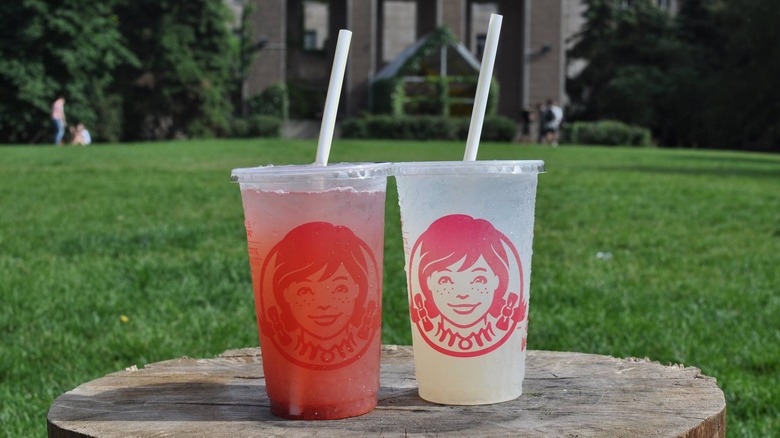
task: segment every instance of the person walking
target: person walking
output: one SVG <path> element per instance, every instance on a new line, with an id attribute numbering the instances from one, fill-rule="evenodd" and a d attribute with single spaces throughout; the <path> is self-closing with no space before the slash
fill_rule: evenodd
<path id="1" fill-rule="evenodd" d="M 547 112 L 547 107 L 540 102 L 535 105 L 537 115 L 536 120 L 536 137 L 537 143 L 544 143 L 545 137 L 545 116 Z"/>
<path id="2" fill-rule="evenodd" d="M 532 106 L 529 105 L 522 109 L 521 114 L 521 132 L 520 141 L 523 143 L 530 143 L 534 142 L 537 136 L 533 135 L 532 131 L 534 130 L 537 112 Z"/>
<path id="3" fill-rule="evenodd" d="M 544 130 L 545 142 L 555 147 L 558 145 L 560 127 L 563 120 L 563 112 L 562 107 L 558 106 L 557 102 L 551 99 L 547 101 L 547 107 L 545 111 L 544 120 L 545 125 Z"/>
<path id="4" fill-rule="evenodd" d="M 56 147 L 62 145 L 63 139 L 65 133 L 66 119 L 64 110 L 65 102 L 65 96 L 59 95 L 52 105 L 51 117 L 55 125 L 55 136 L 54 143 Z"/>

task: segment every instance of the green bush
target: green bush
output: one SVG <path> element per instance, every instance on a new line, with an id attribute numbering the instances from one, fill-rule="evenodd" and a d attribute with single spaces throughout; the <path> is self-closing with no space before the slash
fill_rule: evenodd
<path id="1" fill-rule="evenodd" d="M 230 132 L 230 137 L 237 138 L 249 138 L 249 123 L 247 119 L 243 118 L 236 118 L 231 121 Z"/>
<path id="2" fill-rule="evenodd" d="M 575 122 L 564 126 L 562 132 L 562 136 L 567 143 L 578 144 L 605 145 L 652 146 L 652 136 L 648 129 L 641 127 L 629 125 L 619 121 L 611 120 L 593 122 Z"/>
<path id="3" fill-rule="evenodd" d="M 287 86 L 290 109 L 289 108 L 290 117 L 297 119 L 321 119 L 325 101 L 327 90 L 297 81 L 288 81 Z"/>
<path id="4" fill-rule="evenodd" d="M 364 139 L 369 138 L 368 133 L 367 124 L 364 118 L 351 118 L 340 122 L 341 137 L 343 138 Z"/>
<path id="5" fill-rule="evenodd" d="M 279 137 L 280 135 L 282 120 L 276 117 L 264 115 L 255 115 L 244 118 L 236 118 L 231 121 L 230 128 L 230 132 L 229 136 L 235 138 L 275 137 Z"/>
<path id="6" fill-rule="evenodd" d="M 247 118 L 249 125 L 248 133 L 250 137 L 280 137 L 282 121 L 280 118 L 264 115 L 256 115 Z"/>
<path id="7" fill-rule="evenodd" d="M 184 135 L 190 138 L 204 139 L 213 138 L 217 137 L 216 127 L 211 125 L 206 121 L 202 119 L 195 119 L 188 125 Z"/>
<path id="8" fill-rule="evenodd" d="M 345 138 L 403 139 L 410 140 L 463 140 L 467 138 L 470 120 L 469 118 L 454 118 L 438 116 L 396 117 L 388 115 L 371 115 L 365 117 L 349 119 L 341 123 L 341 136 Z M 516 123 L 510 119 L 502 116 L 487 116 L 484 121 L 481 139 L 488 141 L 510 141 L 516 136 Z"/>
<path id="9" fill-rule="evenodd" d="M 409 117 L 375 116 L 377 117 L 366 117 L 366 127 L 369 138 L 396 139 L 410 139 L 415 138 L 411 135 L 410 128 Z"/>
<path id="10" fill-rule="evenodd" d="M 373 106 L 372 111 L 376 114 L 388 114 L 398 116 L 403 115 L 403 104 L 405 93 L 404 94 L 403 80 L 400 78 L 389 78 L 376 81 L 373 85 Z"/>
<path id="11" fill-rule="evenodd" d="M 258 95 L 251 98 L 247 101 L 247 108 L 249 116 L 262 115 L 273 116 L 282 119 L 289 119 L 289 99 L 287 86 L 281 83 L 271 85 Z"/>
<path id="12" fill-rule="evenodd" d="M 92 101 L 96 117 L 95 121 L 83 120 L 92 135 L 94 141 L 117 142 L 121 139 L 122 135 L 123 103 L 122 95 L 103 93 L 95 89 Z"/>
<path id="13" fill-rule="evenodd" d="M 489 116 L 485 117 L 481 134 L 481 140 L 489 141 L 506 142 L 513 141 L 516 135 L 517 125 L 515 121 L 507 117 L 495 115 L 497 116 Z"/>
<path id="14" fill-rule="evenodd" d="M 446 139 L 451 140 L 456 138 L 456 124 L 450 119 L 438 116 L 398 117 L 387 115 L 373 115 L 360 118 L 349 119 L 341 123 L 341 136 L 345 138 L 366 138 L 408 140 L 423 140 Z"/>

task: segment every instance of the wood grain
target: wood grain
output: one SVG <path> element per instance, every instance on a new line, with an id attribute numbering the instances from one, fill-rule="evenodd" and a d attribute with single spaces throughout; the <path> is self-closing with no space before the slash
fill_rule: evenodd
<path id="1" fill-rule="evenodd" d="M 317 421 L 294 421 L 277 418 L 270 414 L 264 383 L 259 349 L 230 350 L 213 359 L 182 358 L 156 363 L 137 370 L 120 371 L 82 385 L 55 400 L 47 417 L 49 437 L 205 437 L 282 436 L 286 437 L 419 436 L 639 437 L 725 437 L 726 401 L 714 378 L 703 376 L 698 369 L 679 366 L 666 366 L 646 360 L 622 359 L 590 354 L 529 350 L 523 396 L 513 401 L 484 406 L 449 406 L 430 403 L 418 398 L 410 347 L 383 346 L 379 407 L 367 415 L 343 420 Z"/>

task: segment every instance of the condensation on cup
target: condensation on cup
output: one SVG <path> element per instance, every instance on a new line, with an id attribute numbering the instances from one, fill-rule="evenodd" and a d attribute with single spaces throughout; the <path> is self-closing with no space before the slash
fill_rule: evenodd
<path id="1" fill-rule="evenodd" d="M 267 392 L 273 414 L 284 418 L 309 420 L 345 418 L 364 414 L 376 407 L 379 383 L 381 332 L 382 276 L 386 185 L 390 164 L 343 164 L 324 166 L 288 166 L 233 169 L 231 180 L 240 183 L 259 334 Z"/>
<path id="2" fill-rule="evenodd" d="M 436 403 L 459 405 L 491 404 L 515 399 L 522 394 L 527 336 L 534 213 L 538 174 L 545 171 L 543 161 L 459 161 L 398 163 L 394 165 L 401 213 L 415 369 L 421 398 Z"/>

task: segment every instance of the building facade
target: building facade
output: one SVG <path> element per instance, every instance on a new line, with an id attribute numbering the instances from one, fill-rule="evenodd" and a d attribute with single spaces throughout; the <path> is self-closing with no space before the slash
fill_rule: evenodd
<path id="1" fill-rule="evenodd" d="M 566 40 L 576 29 L 571 28 L 579 11 L 580 0 L 248 0 L 254 4 L 252 23 L 254 37 L 264 42 L 262 49 L 257 52 L 247 85 L 248 96 L 259 93 L 271 84 L 294 81 L 314 89 L 326 90 L 338 29 L 350 29 L 353 33 L 340 110 L 341 115 L 354 116 L 371 109 L 370 83 L 378 71 L 404 49 L 439 26 L 446 25 L 477 58 L 481 59 L 489 15 L 495 12 L 504 16 L 494 72 L 495 80 L 500 84 L 499 113 L 517 119 L 523 107 L 551 99 L 565 102 L 564 85 L 566 74 Z"/>

